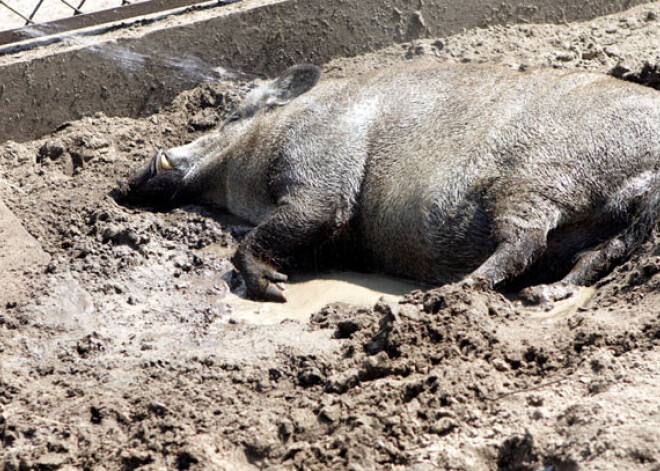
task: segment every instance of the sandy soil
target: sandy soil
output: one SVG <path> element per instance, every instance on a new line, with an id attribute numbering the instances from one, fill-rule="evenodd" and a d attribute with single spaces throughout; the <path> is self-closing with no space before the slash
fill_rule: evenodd
<path id="1" fill-rule="evenodd" d="M 188 207 L 161 214 L 117 205 L 110 195 L 117 181 L 152 155 L 156 148 L 177 145 L 210 130 L 239 101 L 249 83 L 208 83 L 184 94 L 157 114 L 141 120 L 95 116 L 67 125 L 37 142 L 0 144 L 0 197 L 27 231 L 20 230 L 10 213 L 0 206 L 0 283 L 11 288 L 0 290 L 0 463 L 5 470 L 141 469 L 458 470 L 578 470 L 660 469 L 660 232 L 626 263 L 600 282 L 585 304 L 556 315 L 522 309 L 503 293 L 447 287 L 401 295 L 399 282 L 340 274 L 324 275 L 326 286 L 298 277 L 301 298 L 343 301 L 320 308 L 312 303 L 287 312 L 247 304 L 229 290 L 241 290 L 227 257 L 249 227 L 209 208 Z M 657 85 L 660 59 L 660 3 L 652 3 L 620 14 L 580 24 L 497 27 L 392 48 L 357 59 L 338 60 L 324 66 L 328 75 L 354 74 L 368 68 L 429 56 L 441 61 L 490 61 L 520 68 L 534 66 L 575 67 L 604 71 Z M 346 289 L 358 289 L 363 306 L 352 307 L 341 299 Z M 374 302 L 380 291 L 394 296 Z"/>

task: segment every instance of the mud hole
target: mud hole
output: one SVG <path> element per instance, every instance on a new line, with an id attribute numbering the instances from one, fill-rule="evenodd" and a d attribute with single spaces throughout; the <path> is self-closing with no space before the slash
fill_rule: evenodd
<path id="1" fill-rule="evenodd" d="M 228 255 L 248 227 L 209 208 L 189 207 L 164 213 L 119 207 L 109 195 L 118 181 L 160 147 L 183 144 L 217 125 L 250 85 L 245 83 L 204 84 L 147 119 L 135 120 L 94 116 L 67 125 L 41 140 L 20 144 L 9 142 L 0 145 L 0 197 L 28 232 L 23 232 L 2 207 L 2 303 L 0 314 L 0 462 L 4 470 L 141 469 L 341 469 L 358 470 L 511 469 L 519 470 L 660 469 L 660 234 L 599 284 L 589 302 L 568 314 L 554 317 L 521 310 L 501 293 L 446 287 L 375 301 L 373 289 L 361 308 L 338 302 L 316 310 L 308 323 L 285 312 L 242 314 L 228 288 L 233 281 Z M 657 66 L 660 62 L 660 3 L 651 3 L 623 13 L 585 23 L 558 26 L 525 25 L 469 31 L 456 36 L 399 46 L 356 59 L 339 60 L 324 66 L 327 75 L 340 75 L 424 56 L 443 61 L 491 61 L 519 68 L 539 65 L 600 70 L 657 86 Z"/>

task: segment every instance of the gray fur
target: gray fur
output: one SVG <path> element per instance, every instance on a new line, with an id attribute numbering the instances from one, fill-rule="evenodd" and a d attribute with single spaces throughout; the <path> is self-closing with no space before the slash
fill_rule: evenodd
<path id="1" fill-rule="evenodd" d="M 660 166 L 660 92 L 595 73 L 541 69 L 518 72 L 496 66 L 411 63 L 347 79 L 316 81 L 312 66 L 300 66 L 252 91 L 234 117 L 219 131 L 165 154 L 182 175 L 181 186 L 199 199 L 214 202 L 257 225 L 240 246 L 235 261 L 254 296 L 283 300 L 277 266 L 302 248 L 350 231 L 374 265 L 385 272 L 437 284 L 465 279 L 467 283 L 483 279 L 493 286 L 515 277 L 553 251 L 569 259 L 588 248 L 603 252 L 606 261 L 581 261 L 564 282 L 588 284 L 627 253 L 648 231 L 632 229 L 634 217 L 657 219 Z"/>

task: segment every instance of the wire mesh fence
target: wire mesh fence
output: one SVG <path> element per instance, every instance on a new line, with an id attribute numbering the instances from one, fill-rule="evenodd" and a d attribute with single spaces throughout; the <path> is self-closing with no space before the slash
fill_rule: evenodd
<path id="1" fill-rule="evenodd" d="M 166 16 L 182 14 L 195 10 L 220 7 L 244 0 L 0 0 L 0 55 L 16 52 L 61 40 L 78 31 L 87 30 L 87 34 L 97 34 L 104 29 L 132 24 L 136 21 L 155 21 Z"/>
<path id="2" fill-rule="evenodd" d="M 18 28 L 35 24 L 47 22 L 91 12 L 143 2 L 147 0 L 0 0 L 0 31 Z"/>

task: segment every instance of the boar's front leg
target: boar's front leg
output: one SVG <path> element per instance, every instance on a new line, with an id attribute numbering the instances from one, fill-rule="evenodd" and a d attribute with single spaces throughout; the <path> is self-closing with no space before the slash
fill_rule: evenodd
<path id="1" fill-rule="evenodd" d="M 497 238 L 498 244 L 494 253 L 480 266 L 463 280 L 464 284 L 471 285 L 477 283 L 486 283 L 490 288 L 518 276 L 540 258 L 547 248 L 547 235 L 561 215 L 560 210 L 548 201 L 541 198 L 519 197 L 502 201 L 498 201 L 494 209 L 494 229 L 493 236 Z"/>
<path id="2" fill-rule="evenodd" d="M 287 199 L 265 220 L 249 233 L 239 246 L 232 260 L 235 267 L 243 275 L 249 297 L 269 301 L 285 302 L 284 286 L 287 276 L 277 271 L 277 267 L 286 259 L 294 255 L 299 249 L 314 245 L 336 233 L 341 224 L 337 222 L 342 212 L 326 202 Z"/>
<path id="3" fill-rule="evenodd" d="M 522 231 L 514 236 L 507 237 L 499 243 L 494 253 L 479 267 L 464 279 L 463 283 L 469 285 L 482 282 L 492 288 L 503 281 L 511 279 L 520 274 L 534 262 L 545 250 L 547 246 L 546 233 L 539 229 L 531 229 Z"/>

